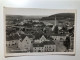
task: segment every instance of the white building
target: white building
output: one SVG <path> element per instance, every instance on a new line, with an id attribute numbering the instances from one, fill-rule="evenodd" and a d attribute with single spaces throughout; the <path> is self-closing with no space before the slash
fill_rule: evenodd
<path id="1" fill-rule="evenodd" d="M 6 46 L 11 47 L 9 46 L 16 45 L 18 40 L 8 40 L 10 41 L 6 41 Z"/>
<path id="2" fill-rule="evenodd" d="M 39 39 L 34 40 L 34 43 L 41 43 L 45 41 L 49 41 L 48 38 L 47 40 L 43 34 L 42 37 Z"/>
<path id="3" fill-rule="evenodd" d="M 56 46 L 54 42 L 52 41 L 47 41 L 43 42 L 45 50 L 45 52 L 56 52 Z"/>
<path id="4" fill-rule="evenodd" d="M 26 37 L 25 34 L 22 40 L 21 38 L 18 42 L 18 47 L 20 50 L 30 52 L 32 44 L 31 43 L 30 37 L 29 39 L 27 35 Z M 23 36 L 23 35 L 22 34 L 22 36 Z"/>
<path id="5" fill-rule="evenodd" d="M 52 39 L 55 40 L 63 40 L 63 42 L 66 38 L 66 36 L 64 35 L 54 35 L 50 37 L 54 38 Z"/>
<path id="6" fill-rule="evenodd" d="M 53 41 L 44 41 L 46 42 L 35 44 L 33 44 L 33 52 L 56 52 L 56 46 Z"/>
<path id="7" fill-rule="evenodd" d="M 56 45 L 49 44 L 51 45 L 44 45 L 45 51 L 46 52 L 56 52 Z"/>
<path id="8" fill-rule="evenodd" d="M 7 36 L 6 37 L 6 46 L 10 47 L 9 46 L 17 45 L 17 42 L 19 38 L 18 34 L 13 34 L 15 35 Z"/>
<path id="9" fill-rule="evenodd" d="M 33 44 L 33 52 L 44 52 L 45 50 L 44 45 L 40 43 L 36 44 Z"/>

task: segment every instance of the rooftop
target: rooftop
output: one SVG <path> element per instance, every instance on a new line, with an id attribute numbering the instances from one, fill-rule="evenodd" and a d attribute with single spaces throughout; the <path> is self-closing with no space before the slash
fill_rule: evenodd
<path id="1" fill-rule="evenodd" d="M 15 40 L 19 40 L 19 38 L 20 38 L 18 34 L 13 35 L 15 36 L 7 36 L 6 39 L 8 41 Z"/>
<path id="2" fill-rule="evenodd" d="M 32 45 L 34 46 L 32 47 L 41 47 L 45 46 L 41 43 L 37 43 Z"/>
<path id="3" fill-rule="evenodd" d="M 37 36 L 35 36 L 34 40 L 41 39 L 41 38 L 51 40 L 53 40 L 52 37 L 49 36 L 45 34 L 39 34 L 41 35 L 37 34 Z"/>
<path id="4" fill-rule="evenodd" d="M 56 44 L 52 41 L 44 41 L 43 44 L 46 45 L 53 45 Z"/>
<path id="5" fill-rule="evenodd" d="M 56 44 L 52 41 L 45 41 L 42 43 L 35 43 L 34 42 L 33 47 L 43 47 L 45 45 L 52 45 Z"/>

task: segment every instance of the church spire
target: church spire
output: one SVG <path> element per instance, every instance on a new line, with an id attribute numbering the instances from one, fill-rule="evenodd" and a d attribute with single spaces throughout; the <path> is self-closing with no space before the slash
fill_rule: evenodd
<path id="1" fill-rule="evenodd" d="M 57 25 L 56 16 L 55 17 L 55 27 Z"/>
<path id="2" fill-rule="evenodd" d="M 57 24 L 56 16 L 55 14 L 55 19 L 53 27 L 52 28 L 52 32 Z"/>

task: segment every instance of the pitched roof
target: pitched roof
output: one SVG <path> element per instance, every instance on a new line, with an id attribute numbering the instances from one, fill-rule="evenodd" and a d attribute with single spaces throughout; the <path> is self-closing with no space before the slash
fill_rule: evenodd
<path id="1" fill-rule="evenodd" d="M 29 38 L 33 38 L 35 36 L 31 35 L 25 35 L 29 37 Z"/>
<path id="2" fill-rule="evenodd" d="M 20 34 L 20 38 L 23 40 L 26 36 L 25 34 Z"/>
<path id="3" fill-rule="evenodd" d="M 66 34 L 52 34 L 52 36 L 66 36 Z"/>
<path id="4" fill-rule="evenodd" d="M 56 44 L 52 41 L 45 41 L 42 43 L 35 43 L 34 42 L 33 47 L 44 47 L 44 45 L 52 45 Z"/>
<path id="5" fill-rule="evenodd" d="M 48 40 L 46 39 L 50 40 L 53 40 L 53 38 L 49 36 L 45 35 L 47 34 L 41 34 L 43 35 L 39 35 L 39 36 L 34 38 L 34 40 L 40 39 L 41 41 L 41 39 Z"/>
<path id="6" fill-rule="evenodd" d="M 34 46 L 32 47 L 41 47 L 45 46 L 41 43 L 37 43 L 32 45 Z"/>
<path id="7" fill-rule="evenodd" d="M 51 45 L 54 44 L 52 45 L 56 44 L 52 41 L 44 41 L 43 44 L 46 45 Z"/>
<path id="8" fill-rule="evenodd" d="M 37 33 L 33 36 L 35 36 L 34 40 L 39 39 L 43 36 L 41 35 L 43 34 Z"/>
<path id="9" fill-rule="evenodd" d="M 42 37 L 41 36 L 40 40 L 46 40 L 45 36 L 43 34 Z"/>

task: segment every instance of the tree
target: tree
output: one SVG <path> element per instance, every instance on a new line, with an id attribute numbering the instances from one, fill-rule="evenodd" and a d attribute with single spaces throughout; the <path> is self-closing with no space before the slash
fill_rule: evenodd
<path id="1" fill-rule="evenodd" d="M 66 25 L 62 27 L 63 32 L 64 31 L 67 31 L 67 26 Z"/>
<path id="2" fill-rule="evenodd" d="M 58 34 L 58 26 L 56 25 L 54 29 L 54 33 L 57 34 Z"/>
<path id="3" fill-rule="evenodd" d="M 71 37 L 67 36 L 65 42 L 64 40 L 64 45 L 68 51 L 69 47 L 70 49 L 70 38 Z"/>

